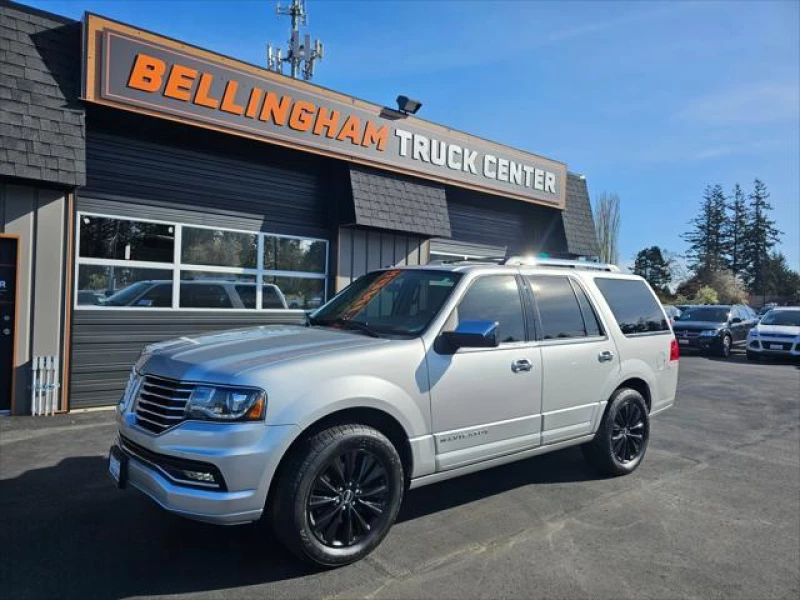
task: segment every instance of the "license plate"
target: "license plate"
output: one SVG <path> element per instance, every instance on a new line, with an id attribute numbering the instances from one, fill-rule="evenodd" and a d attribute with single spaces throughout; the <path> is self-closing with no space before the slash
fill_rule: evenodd
<path id="1" fill-rule="evenodd" d="M 783 345 L 781 344 L 770 344 L 769 347 L 769 349 L 774 350 L 783 350 Z"/>
<path id="2" fill-rule="evenodd" d="M 127 457 L 124 456 L 116 446 L 112 446 L 109 452 L 108 465 L 108 470 L 112 479 L 118 488 L 124 488 L 126 484 L 127 474 Z"/>
<path id="3" fill-rule="evenodd" d="M 689 340 L 687 339 L 679 339 L 679 344 L 684 345 L 688 344 L 689 342 Z"/>

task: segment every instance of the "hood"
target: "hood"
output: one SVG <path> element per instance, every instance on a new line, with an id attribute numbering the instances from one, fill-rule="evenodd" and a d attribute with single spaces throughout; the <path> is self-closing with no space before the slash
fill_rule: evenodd
<path id="1" fill-rule="evenodd" d="M 715 330 L 723 327 L 727 324 L 724 322 L 692 321 L 681 321 L 679 320 L 674 322 L 673 327 L 674 330 L 687 330 L 691 331 L 706 330 Z"/>
<path id="2" fill-rule="evenodd" d="M 800 335 L 800 327 L 787 325 L 767 325 L 760 323 L 756 327 L 759 334 L 769 335 L 794 336 Z"/>
<path id="3" fill-rule="evenodd" d="M 235 381 L 249 371 L 263 368 L 284 361 L 322 354 L 389 343 L 387 339 L 369 337 L 360 333 L 327 328 L 286 325 L 274 325 L 226 331 L 196 336 L 188 336 L 147 346 L 137 365 L 139 372 L 187 381 L 211 381 L 222 383 Z"/>

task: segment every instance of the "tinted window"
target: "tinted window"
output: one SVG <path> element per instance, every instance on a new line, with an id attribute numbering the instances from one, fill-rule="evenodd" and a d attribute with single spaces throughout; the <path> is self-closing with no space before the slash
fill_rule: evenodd
<path id="1" fill-rule="evenodd" d="M 182 283 L 180 294 L 180 306 L 191 308 L 232 308 L 232 304 L 230 298 L 224 285 L 200 282 L 192 283 Z"/>
<path id="2" fill-rule="evenodd" d="M 182 239 L 181 258 L 182 262 L 200 265 L 227 266 L 245 268 L 256 268 L 257 240 L 257 235 L 253 233 L 242 233 L 216 229 L 195 228 L 184 226 L 182 232 Z"/>
<path id="3" fill-rule="evenodd" d="M 584 290 L 577 284 L 573 280 L 572 284 L 580 306 L 584 321 L 586 332 L 588 336 L 600 336 L 604 334 L 600 325 L 599 320 Z"/>
<path id="4" fill-rule="evenodd" d="M 529 277 L 534 294 L 540 317 L 542 328 L 542 338 L 546 340 L 553 339 L 564 339 L 587 336 L 583 316 L 574 291 L 567 277 L 547 276 Z"/>
<path id="5" fill-rule="evenodd" d="M 80 265 L 78 271 L 77 295 L 79 305 L 96 305 L 120 307 L 136 306 L 153 307 L 153 304 L 140 304 L 136 302 L 143 293 L 160 281 L 172 282 L 172 270 L 163 269 L 135 268 L 92 265 Z M 171 306 L 170 298 L 163 306 Z"/>
<path id="6" fill-rule="evenodd" d="M 471 320 L 486 320 L 498 322 L 498 339 L 502 343 L 525 341 L 525 327 L 521 301 L 516 278 L 512 275 L 499 275 L 482 277 L 473 282 L 457 308 L 458 321 Z"/>
<path id="7" fill-rule="evenodd" d="M 80 225 L 79 252 L 80 257 L 169 263 L 173 261 L 173 255 L 175 229 L 173 225 L 85 215 L 81 219 Z"/>
<path id="8" fill-rule="evenodd" d="M 621 331 L 626 335 L 639 333 L 669 331 L 669 326 L 660 305 L 653 295 L 645 282 L 640 280 L 631 280 L 596 278 L 595 283 L 603 295 L 620 327 Z M 679 320 L 684 320 L 683 314 Z"/>

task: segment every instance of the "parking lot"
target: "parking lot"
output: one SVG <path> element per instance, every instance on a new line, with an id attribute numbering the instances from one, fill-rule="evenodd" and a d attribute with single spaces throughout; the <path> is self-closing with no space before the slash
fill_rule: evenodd
<path id="1" fill-rule="evenodd" d="M 110 411 L 48 418 L 17 418 L 0 420 L 0 582 L 3 598 L 124 598 L 146 596 L 221 598 L 285 597 L 486 598 L 562 597 L 567 598 L 794 598 L 800 591 L 800 370 L 792 364 L 749 363 L 738 353 L 729 362 L 698 356 L 683 356 L 677 407 L 653 420 L 651 444 L 642 467 L 630 477 L 598 480 L 584 464 L 579 450 L 571 449 L 410 492 L 397 524 L 379 549 L 361 563 L 334 571 L 314 571 L 287 555 L 262 525 L 220 529 L 167 515 L 138 493 L 113 490 L 106 476 L 105 454 L 115 432 Z"/>

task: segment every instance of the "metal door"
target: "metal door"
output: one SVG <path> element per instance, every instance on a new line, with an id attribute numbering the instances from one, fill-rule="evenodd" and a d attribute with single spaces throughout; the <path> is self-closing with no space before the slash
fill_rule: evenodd
<path id="1" fill-rule="evenodd" d="M 14 389 L 14 375 L 16 308 L 17 290 L 18 250 L 18 238 L 0 234 L 0 412 L 10 411 Z"/>

